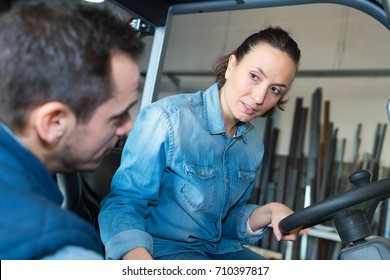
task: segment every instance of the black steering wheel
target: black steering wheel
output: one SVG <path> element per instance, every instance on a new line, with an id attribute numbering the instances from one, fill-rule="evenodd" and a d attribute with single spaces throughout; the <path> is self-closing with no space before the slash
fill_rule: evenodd
<path id="1" fill-rule="evenodd" d="M 380 198 L 380 200 L 387 199 L 390 195 L 390 178 L 380 180 L 370 183 L 363 184 L 358 188 L 338 195 L 311 205 L 288 216 L 284 219 L 280 221 L 279 226 L 282 234 L 286 234 L 295 229 L 302 227 L 302 229 L 310 227 L 327 221 L 331 219 L 339 212 L 347 208 L 372 199 Z"/>

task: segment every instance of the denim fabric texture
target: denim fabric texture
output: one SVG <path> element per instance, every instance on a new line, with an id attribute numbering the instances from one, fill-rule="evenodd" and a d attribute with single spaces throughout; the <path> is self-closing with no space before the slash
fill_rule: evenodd
<path id="1" fill-rule="evenodd" d="M 211 254 L 195 252 L 187 252 L 174 254 L 166 255 L 156 258 L 156 260 L 266 260 L 266 258 L 247 248 L 243 247 L 243 250 L 228 253 L 224 254 Z"/>
<path id="2" fill-rule="evenodd" d="M 102 202 L 102 207 L 99 219 L 101 234 L 108 259 L 118 259 L 129 250 L 139 247 L 144 247 L 155 257 L 191 251 L 212 254 L 224 254 L 243 250 L 241 245 L 255 242 L 264 236 L 264 230 L 257 235 L 247 234 L 247 219 L 258 205 L 245 205 L 254 186 L 256 174 L 263 156 L 264 148 L 258 133 L 250 122 L 239 124 L 236 134 L 229 139 L 225 130 L 220 104 L 218 83 L 204 91 L 170 96 L 146 106 L 139 114 L 125 144 L 120 167 L 114 176 L 110 193 Z"/>

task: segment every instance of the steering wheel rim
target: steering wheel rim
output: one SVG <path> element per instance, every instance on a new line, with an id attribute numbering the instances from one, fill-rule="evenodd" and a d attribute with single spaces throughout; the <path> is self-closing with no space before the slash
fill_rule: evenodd
<path id="1" fill-rule="evenodd" d="M 365 184 L 356 189 L 352 190 L 346 192 L 311 205 L 288 216 L 279 222 L 279 227 L 283 235 L 289 232 L 300 227 L 306 228 L 325 222 L 333 218 L 336 213 L 347 208 L 372 199 L 384 196 L 390 193 L 390 179 L 383 179 L 374 182 Z"/>

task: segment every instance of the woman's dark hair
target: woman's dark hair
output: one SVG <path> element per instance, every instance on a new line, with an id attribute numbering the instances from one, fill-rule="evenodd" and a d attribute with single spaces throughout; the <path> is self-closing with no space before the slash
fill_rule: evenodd
<path id="1" fill-rule="evenodd" d="M 229 57 L 233 54 L 236 58 L 238 63 L 242 60 L 244 56 L 260 43 L 265 43 L 286 53 L 292 59 L 296 66 L 297 70 L 298 70 L 301 54 L 301 52 L 296 42 L 290 37 L 289 33 L 278 27 L 269 27 L 247 37 L 239 47 L 233 52 L 219 58 L 217 60 L 214 65 L 214 73 L 216 77 L 216 82 L 222 86 L 226 83 L 225 74 L 228 65 Z M 276 107 L 283 111 L 284 109 L 284 104 L 288 101 L 284 93 L 283 95 L 275 106 L 275 107 L 270 110 L 263 115 L 263 117 L 273 115 Z"/>

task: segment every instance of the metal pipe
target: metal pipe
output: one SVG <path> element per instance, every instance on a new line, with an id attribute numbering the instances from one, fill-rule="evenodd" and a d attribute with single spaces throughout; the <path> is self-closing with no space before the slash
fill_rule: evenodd
<path id="1" fill-rule="evenodd" d="M 240 1 L 222 0 L 220 1 L 207 1 L 194 3 L 171 5 L 168 11 L 165 27 L 158 27 L 156 30 L 151 56 L 145 82 L 141 104 L 141 108 L 152 102 L 156 96 L 161 75 L 166 48 L 171 27 L 172 17 L 175 15 L 197 13 L 224 11 L 250 9 L 283 6 L 322 3 L 330 3 L 339 4 L 352 7 L 362 11 L 372 16 L 390 30 L 390 23 L 384 10 L 381 8 L 379 3 L 375 4 L 375 1 L 361 0 L 329 0 L 325 1 L 307 0 L 262 0 Z"/>
<path id="2" fill-rule="evenodd" d="M 387 16 L 388 22 L 389 24 L 390 22 L 390 0 L 382 0 L 382 4 L 385 12 Z"/>
<path id="3" fill-rule="evenodd" d="M 168 18 L 175 15 L 197 13 L 214 12 L 249 9 L 286 6 L 306 4 L 325 3 L 345 5 L 359 10 L 372 16 L 390 30 L 390 23 L 385 11 L 377 1 L 359 0 L 306 0 L 256 0 L 246 1 L 239 4 L 236 1 L 222 0 L 220 1 L 207 1 L 192 3 L 171 5 L 168 11 Z M 388 7 L 388 1 L 382 1 L 387 3 L 387 9 Z"/>
<path id="4" fill-rule="evenodd" d="M 142 98 L 140 109 L 151 103 L 157 95 L 159 84 L 161 77 L 165 54 L 169 36 L 171 29 L 172 18 L 168 16 L 166 24 L 164 27 L 157 27 L 155 30 L 152 48 L 146 75 Z"/>
<path id="5" fill-rule="evenodd" d="M 351 70 L 345 69 L 347 70 L 299 70 L 296 77 L 305 78 L 317 78 L 321 77 L 326 78 L 372 78 L 381 78 L 390 76 L 390 69 L 363 69 Z M 161 74 L 163 75 L 173 77 L 187 76 L 200 77 L 213 77 L 215 74 L 211 71 L 166 71 Z M 144 71 L 141 75 L 145 75 Z"/>
<path id="6" fill-rule="evenodd" d="M 390 98 L 387 103 L 387 111 L 389 122 L 390 120 Z"/>

